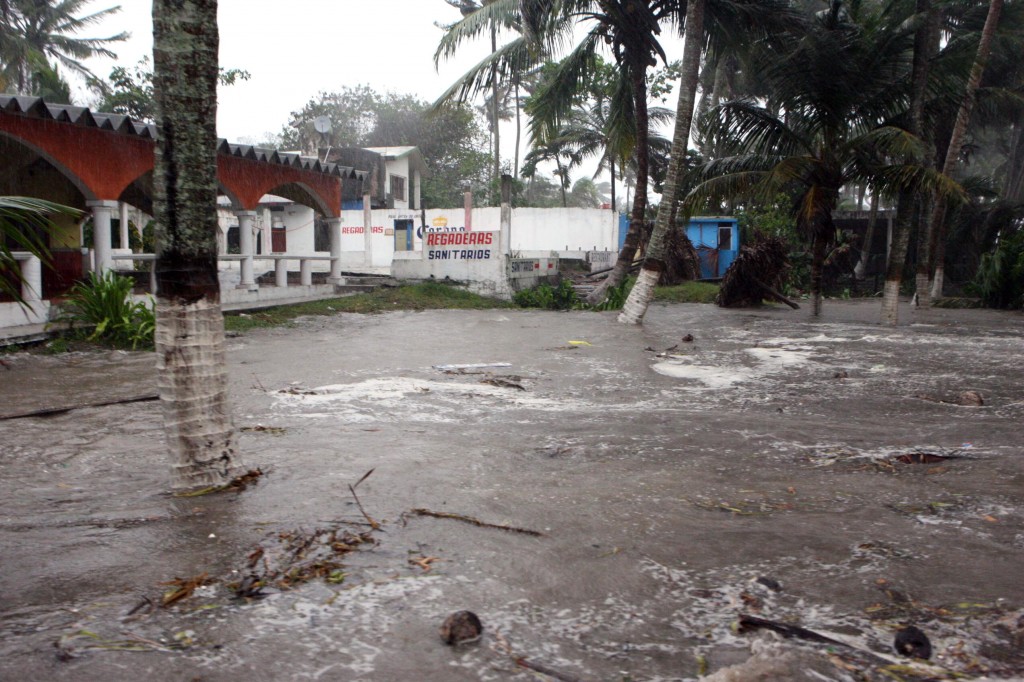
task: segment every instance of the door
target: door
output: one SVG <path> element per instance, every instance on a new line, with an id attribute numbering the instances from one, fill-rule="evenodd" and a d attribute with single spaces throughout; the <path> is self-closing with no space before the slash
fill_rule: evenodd
<path id="1" fill-rule="evenodd" d="M 395 251 L 411 251 L 413 248 L 413 242 L 414 224 L 413 220 L 394 220 L 394 247 Z"/>

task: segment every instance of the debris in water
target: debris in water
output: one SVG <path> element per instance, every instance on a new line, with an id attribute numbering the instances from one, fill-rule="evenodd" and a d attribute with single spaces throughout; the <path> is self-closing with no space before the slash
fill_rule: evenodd
<path id="1" fill-rule="evenodd" d="M 444 371 L 463 370 L 494 368 L 503 368 L 512 367 L 511 363 L 503 362 L 497 362 L 495 363 L 482 363 L 460 364 L 454 364 L 434 365 L 433 369 Z"/>
<path id="2" fill-rule="evenodd" d="M 833 376 L 834 379 L 845 379 L 849 378 L 849 373 L 845 369 L 841 369 L 836 371 Z"/>
<path id="3" fill-rule="evenodd" d="M 772 591 L 777 592 L 782 590 L 781 584 L 776 580 L 767 576 L 759 576 L 755 582 L 767 588 Z"/>
<path id="4" fill-rule="evenodd" d="M 452 646 L 474 642 L 480 639 L 483 630 L 483 626 L 478 616 L 471 611 L 463 610 L 451 614 L 444 621 L 438 631 L 443 642 Z"/>
<path id="5" fill-rule="evenodd" d="M 557 680 L 561 682 L 583 682 L 582 678 L 558 671 L 542 664 L 523 658 L 518 658 L 515 663 L 520 666 Z"/>
<path id="6" fill-rule="evenodd" d="M 919 399 L 938 403 L 963 406 L 984 406 L 984 399 L 980 392 L 972 390 L 962 392 L 952 399 L 941 398 L 927 394 L 917 394 L 915 397 Z"/>
<path id="7" fill-rule="evenodd" d="M 268 433 L 274 435 L 280 435 L 285 433 L 287 429 L 280 427 L 274 427 L 257 424 L 257 425 L 246 427 L 242 427 L 239 431 L 246 432 L 251 432 Z"/>
<path id="8" fill-rule="evenodd" d="M 161 600 L 161 606 L 167 607 L 175 603 L 192 595 L 197 588 L 213 582 L 205 572 L 201 574 L 187 579 L 175 578 L 172 580 L 160 584 L 164 585 L 174 586 L 175 589 L 165 592 Z"/>
<path id="9" fill-rule="evenodd" d="M 902 655 L 914 658 L 929 659 L 932 654 L 932 647 L 930 641 L 923 631 L 916 627 L 911 625 L 898 630 L 895 636 L 894 643 L 895 650 Z"/>
<path id="10" fill-rule="evenodd" d="M 356 487 L 370 476 L 375 471 L 375 467 L 366 473 L 353 485 L 348 486 L 351 493 L 361 513 L 370 525 L 372 529 L 376 530 L 380 529 L 380 523 L 370 517 L 363 507 L 355 491 Z"/>
<path id="11" fill-rule="evenodd" d="M 43 408 L 9 414 L 0 416 L 0 420 L 9 420 L 33 417 L 47 417 L 62 414 L 79 409 L 111 406 L 115 405 L 154 401 L 159 400 L 159 394 L 153 393 L 132 397 L 116 399 L 106 399 L 67 406 Z"/>
<path id="12" fill-rule="evenodd" d="M 573 346 L 592 346 L 592 344 L 584 340 L 571 340 L 567 342 Z"/>
<path id="13" fill-rule="evenodd" d="M 486 384 L 503 388 L 511 388 L 523 391 L 527 390 L 520 384 L 500 377 L 493 377 L 480 380 L 480 384 Z"/>
<path id="14" fill-rule="evenodd" d="M 960 458 L 957 452 L 947 453 L 935 453 L 923 451 L 918 451 L 894 456 L 890 458 L 890 461 L 906 464 L 929 464 L 938 463 Z"/>
<path id="15" fill-rule="evenodd" d="M 217 486 L 213 486 L 193 491 L 180 492 L 174 493 L 174 497 L 182 497 L 186 498 L 203 496 L 209 494 L 220 492 L 240 492 L 246 490 L 251 484 L 255 484 L 264 473 L 259 467 L 248 471 L 234 478 L 229 482 L 223 485 Z"/>
<path id="16" fill-rule="evenodd" d="M 408 563 L 411 565 L 420 567 L 424 572 L 430 572 L 432 569 L 435 562 L 443 560 L 440 557 L 419 555 L 419 557 L 412 557 L 408 559 Z"/>
<path id="17" fill-rule="evenodd" d="M 694 341 L 694 337 L 693 335 L 689 333 L 682 337 L 681 341 L 686 343 L 690 343 Z"/>
<path id="18" fill-rule="evenodd" d="M 502 524 L 496 524 L 485 522 L 475 518 L 459 514 L 443 512 L 437 512 L 422 508 L 411 509 L 411 513 L 421 516 L 425 516 L 463 521 L 479 527 L 499 529 L 533 536 L 544 537 L 547 535 L 539 531 Z"/>
<path id="19" fill-rule="evenodd" d="M 759 629 L 766 629 L 777 633 L 786 638 L 797 638 L 809 641 L 839 646 L 848 647 L 849 645 L 834 639 L 802 627 L 745 614 L 740 614 L 737 631 L 743 633 Z"/>

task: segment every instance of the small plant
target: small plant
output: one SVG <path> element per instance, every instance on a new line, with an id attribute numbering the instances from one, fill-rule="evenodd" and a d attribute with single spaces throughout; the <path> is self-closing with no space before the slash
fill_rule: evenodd
<path id="1" fill-rule="evenodd" d="M 606 291 L 606 296 L 604 302 L 592 307 L 593 310 L 602 311 L 619 310 L 623 308 L 633 284 L 636 278 L 629 278 L 618 285 L 614 287 L 609 287 Z"/>
<path id="2" fill-rule="evenodd" d="M 566 310 L 582 308 L 582 303 L 579 299 L 570 281 L 562 280 L 556 287 L 543 283 L 534 288 L 517 292 L 512 299 L 520 307 L 556 310 Z"/>
<path id="3" fill-rule="evenodd" d="M 133 349 L 152 346 L 155 327 L 155 313 L 152 303 L 135 302 L 131 298 L 133 283 L 132 279 L 117 275 L 112 271 L 107 271 L 102 274 L 91 273 L 86 281 L 77 283 L 69 292 L 67 309 L 60 317 L 60 321 L 94 326 L 94 332 L 88 337 L 90 341 L 100 340 L 119 347 L 129 347 Z"/>

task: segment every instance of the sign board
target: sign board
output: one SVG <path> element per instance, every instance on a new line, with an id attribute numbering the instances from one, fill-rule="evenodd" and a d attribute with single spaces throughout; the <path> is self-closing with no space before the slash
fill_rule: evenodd
<path id="1" fill-rule="evenodd" d="M 484 260 L 498 257 L 499 232 L 493 232 L 459 232 L 431 233 L 426 234 L 427 260 Z"/>

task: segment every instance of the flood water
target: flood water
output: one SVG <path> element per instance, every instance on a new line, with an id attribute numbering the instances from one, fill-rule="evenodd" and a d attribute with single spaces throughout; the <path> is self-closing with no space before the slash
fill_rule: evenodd
<path id="1" fill-rule="evenodd" d="M 878 302 L 828 302 L 819 322 L 790 309 L 731 311 L 696 305 L 655 306 L 641 329 L 616 325 L 613 312 L 445 311 L 302 319 L 290 328 L 255 331 L 227 340 L 235 418 L 246 465 L 265 471 L 259 483 L 245 492 L 193 498 L 171 497 L 158 402 L 138 402 L 0 422 L 0 679 L 105 680 L 526 680 L 547 678 L 516 663 L 518 657 L 573 680 L 791 679 L 804 680 L 944 679 L 953 671 L 974 679 L 1024 678 L 1024 316 L 990 311 L 905 311 L 898 329 L 877 326 Z M 104 351 L 53 356 L 14 353 L 0 369 L 0 414 L 143 395 L 156 390 L 152 355 Z M 356 490 L 366 514 L 382 523 L 373 540 L 345 557 L 345 575 L 239 600 L 224 584 L 244 573 L 250 551 L 286 534 L 340 527 L 370 532 L 349 488 L 372 469 Z M 797 625 L 851 645 L 828 646 L 733 628 L 741 613 Z M 932 639 L 931 668 L 882 670 L 909 661 L 892 650 L 894 631 L 914 623 Z M 477 612 L 485 627 L 481 641 L 453 648 L 440 642 L 438 625 L 460 608 Z M 163 582 L 205 574 L 213 581 L 169 608 L 137 607 L 169 590 Z M 538 536 L 412 513 L 417 508 L 543 532 Z M 982 407 L 954 404 L 968 390 L 982 394 Z M 455 371 L 435 365 L 504 365 Z"/>

